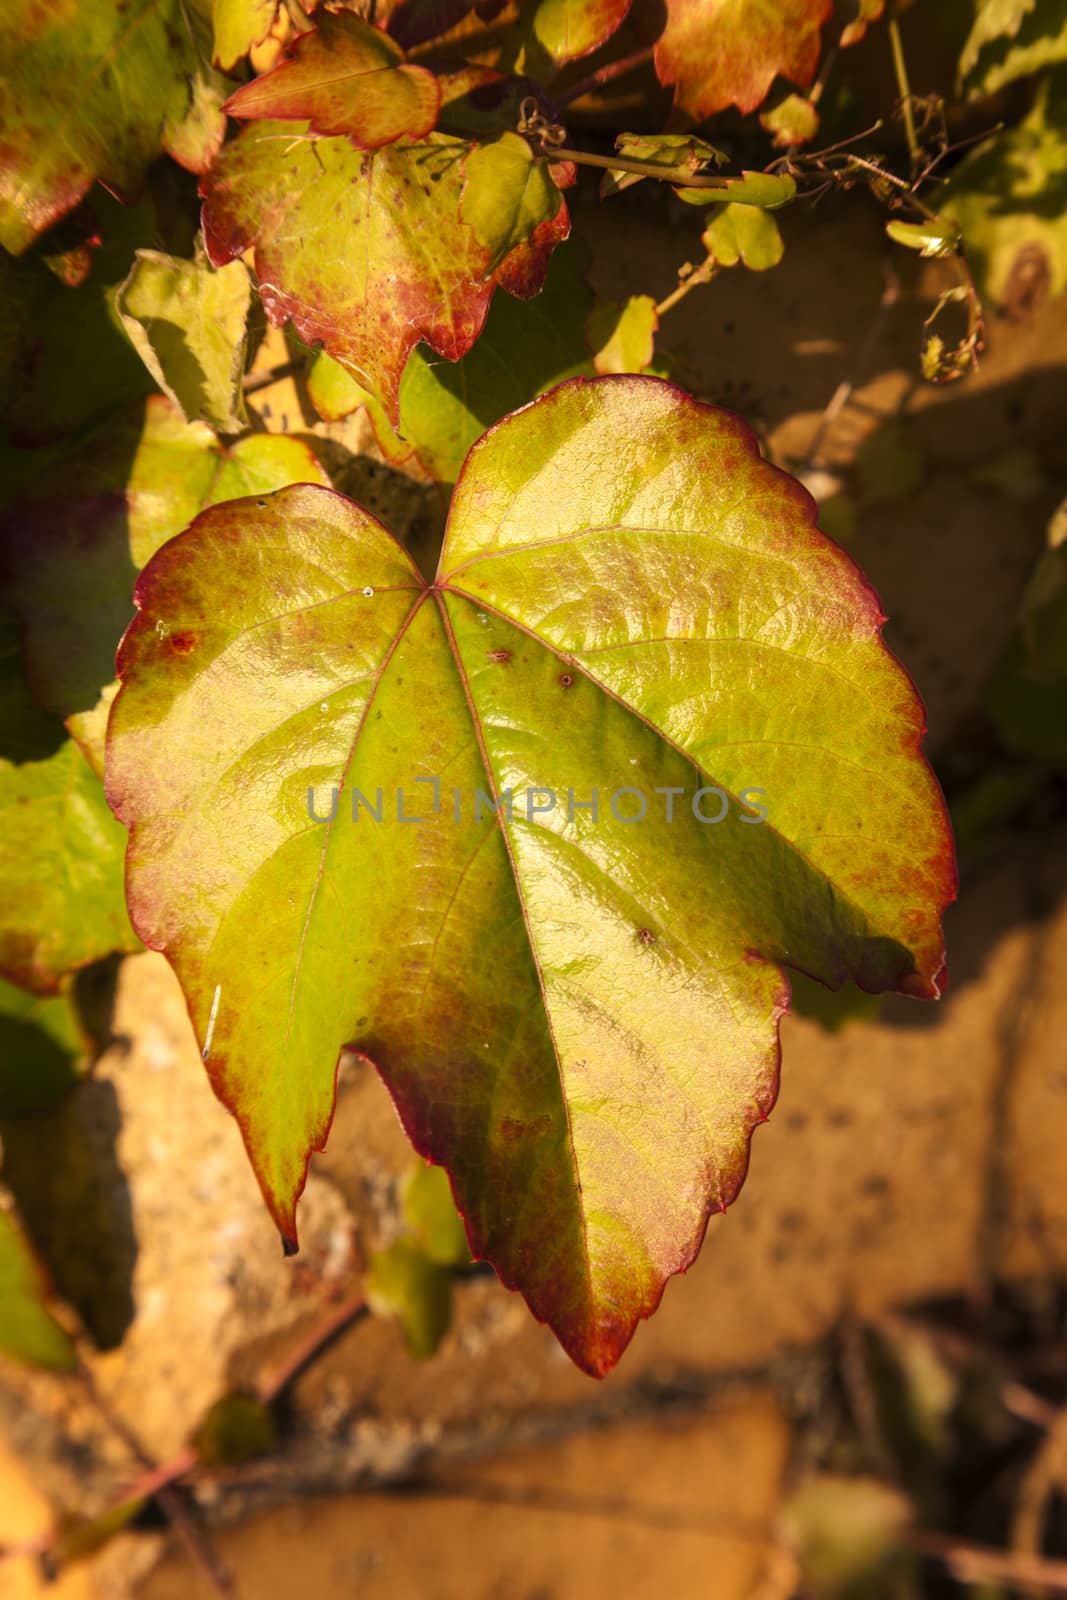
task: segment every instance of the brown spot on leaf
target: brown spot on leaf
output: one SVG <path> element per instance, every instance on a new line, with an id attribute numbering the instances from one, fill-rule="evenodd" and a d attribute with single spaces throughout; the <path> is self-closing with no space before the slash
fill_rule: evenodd
<path id="1" fill-rule="evenodd" d="M 503 648 L 499 648 L 487 652 L 487 659 L 491 662 L 498 664 L 507 664 L 511 659 L 512 653 L 509 649 Z"/>
<path id="2" fill-rule="evenodd" d="M 1051 271 L 1048 253 L 1041 244 L 1031 241 L 1021 248 L 1016 256 L 1002 296 L 1001 309 L 1010 320 L 1019 321 L 1028 320 L 1049 296 L 1051 282 Z"/>
<path id="3" fill-rule="evenodd" d="M 564 689 L 568 689 L 574 685 L 574 678 L 572 674 L 565 672 L 559 675 L 558 681 Z"/>
<path id="4" fill-rule="evenodd" d="M 187 655 L 191 653 L 199 641 L 199 635 L 193 631 L 182 631 L 170 635 L 167 642 L 174 653 L 181 655 Z"/>
<path id="5" fill-rule="evenodd" d="M 644 946 L 653 945 L 656 941 L 656 935 L 652 930 L 645 928 L 640 928 L 637 933 L 637 938 Z"/>

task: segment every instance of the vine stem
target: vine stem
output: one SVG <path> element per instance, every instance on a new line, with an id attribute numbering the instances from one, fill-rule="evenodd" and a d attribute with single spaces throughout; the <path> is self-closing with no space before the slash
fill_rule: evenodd
<path id="1" fill-rule="evenodd" d="M 706 174 L 694 174 L 683 168 L 669 167 L 629 159 L 618 155 L 608 156 L 576 150 L 563 145 L 548 144 L 541 141 L 540 154 L 550 160 L 565 160 L 602 169 L 631 172 L 643 177 L 655 178 L 682 188 L 701 188 L 725 190 L 731 180 Z"/>
<path id="2" fill-rule="evenodd" d="M 898 18 L 894 13 L 888 20 L 888 30 L 897 85 L 901 101 L 910 160 L 913 174 L 919 165 L 921 157 L 913 113 L 912 99 Z"/>

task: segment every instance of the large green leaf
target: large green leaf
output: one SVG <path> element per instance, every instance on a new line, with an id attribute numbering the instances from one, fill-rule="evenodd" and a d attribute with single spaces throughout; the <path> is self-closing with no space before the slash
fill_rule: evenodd
<path id="1" fill-rule="evenodd" d="M 71 739 L 47 759 L 18 765 L 0 760 L 0 976 L 43 995 L 57 992 L 63 975 L 113 951 L 127 951 L 140 947 L 126 912 L 123 887 L 123 833 L 105 804 L 101 782 Z"/>
<path id="2" fill-rule="evenodd" d="M 465 158 L 473 151 L 470 142 L 435 132 L 421 143 L 395 144 L 374 152 L 357 152 L 346 138 L 311 140 L 283 122 L 252 124 L 226 148 L 205 181 L 204 230 L 210 257 L 217 267 L 253 247 L 263 306 L 275 324 L 290 320 L 305 343 L 321 346 L 355 373 L 362 385 L 377 397 L 393 427 L 399 422 L 398 387 L 409 354 L 421 338 L 447 360 L 458 360 L 477 340 L 497 284 L 523 299 L 539 291 L 552 250 L 570 231 L 565 202 L 498 262 L 461 215 Z"/>
<path id="3" fill-rule="evenodd" d="M 26 1364 L 54 1369 L 69 1369 L 76 1364 L 76 1355 L 72 1342 L 47 1309 L 42 1274 L 13 1216 L 0 1209 L 0 1352 Z"/>
<path id="4" fill-rule="evenodd" d="M 938 919 L 955 883 L 941 794 L 920 753 L 923 712 L 909 680 L 881 645 L 877 601 L 847 557 L 818 533 L 806 492 L 763 460 L 743 423 L 651 377 L 568 381 L 488 432 L 472 450 L 455 491 L 437 578 L 429 585 L 370 513 L 332 493 L 302 488 L 214 508 L 159 552 L 138 581 L 139 615 L 124 639 L 108 746 L 109 800 L 131 829 L 127 891 L 137 929 L 176 966 L 216 1089 L 238 1118 L 269 1206 L 289 1244 L 310 1152 L 326 1142 L 341 1046 L 360 1050 L 378 1066 L 417 1150 L 449 1169 L 475 1256 L 489 1258 L 590 1373 L 607 1371 L 673 1274 L 694 1260 L 711 1211 L 727 1206 L 743 1181 L 751 1132 L 775 1100 L 785 964 L 828 982 L 936 996 L 944 957 Z"/>
<path id="5" fill-rule="evenodd" d="M 69 992 L 41 996 L 0 980 L 0 1118 L 34 1115 L 51 1109 L 79 1083 L 78 1063 L 90 1046 L 73 997 Z"/>
<path id="6" fill-rule="evenodd" d="M 194 97 L 194 84 L 202 68 L 196 49 L 196 12 L 175 0 L 8 0 L 0 36 L 0 244 L 16 255 L 79 202 L 96 178 L 121 198 L 133 198 L 162 143 L 197 172 L 209 166 L 222 139 L 224 120 L 219 113 L 214 123 Z M 199 132 L 190 143 L 185 125 L 192 116 Z"/>
<path id="7" fill-rule="evenodd" d="M 814 77 L 820 50 L 820 29 L 833 12 L 833 0 L 667 0 L 667 23 L 655 50 L 655 67 L 662 83 L 674 85 L 677 106 L 698 121 L 733 104 L 746 113 L 755 110 L 763 101 L 778 73 L 804 88 Z"/>

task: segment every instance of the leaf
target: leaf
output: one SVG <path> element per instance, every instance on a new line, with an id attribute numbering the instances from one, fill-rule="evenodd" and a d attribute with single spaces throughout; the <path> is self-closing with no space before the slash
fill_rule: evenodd
<path id="1" fill-rule="evenodd" d="M 404 1218 L 420 1247 L 431 1261 L 441 1266 L 452 1268 L 465 1265 L 470 1259 L 465 1230 L 454 1203 L 447 1175 L 443 1168 L 420 1162 L 411 1169 L 404 1187 L 402 1206 Z"/>
<path id="2" fill-rule="evenodd" d="M 135 198 L 148 166 L 158 153 L 165 124 L 174 135 L 193 106 L 191 82 L 199 67 L 181 0 L 51 0 L 9 0 L 0 47 L 0 143 L 5 155 L 0 170 L 0 245 L 18 256 L 38 235 L 74 208 L 97 179 L 122 200 Z"/>
<path id="3" fill-rule="evenodd" d="M 205 505 L 298 482 L 328 483 L 328 477 L 304 441 L 281 435 L 252 435 L 225 449 L 204 423 L 185 424 L 167 400 L 156 397 L 65 459 L 61 472 L 44 473 L 0 519 L 0 549 L 8 574 L 12 602 L 22 626 L 27 676 L 38 704 L 64 718 L 98 772 L 103 769 L 99 740 L 108 710 L 94 714 L 103 691 L 113 677 L 116 646 L 133 612 L 133 587 L 137 572 L 165 541 L 184 529 Z"/>
<path id="4" fill-rule="evenodd" d="M 775 148 L 789 149 L 811 141 L 818 132 L 819 124 L 818 111 L 812 101 L 798 94 L 790 94 L 770 110 L 761 114 L 760 121 L 765 130 L 772 134 Z"/>
<path id="5" fill-rule="evenodd" d="M 127 890 L 135 925 L 178 971 L 215 1089 L 237 1116 L 270 1209 L 290 1245 L 309 1156 L 328 1136 L 338 1051 L 350 1044 L 376 1063 L 418 1153 L 449 1170 L 475 1258 L 488 1258 L 589 1373 L 608 1371 L 672 1275 L 694 1260 L 710 1213 L 732 1201 L 744 1177 L 750 1133 L 774 1102 L 786 962 L 833 986 L 851 974 L 862 987 L 936 996 L 944 956 L 937 916 L 955 885 L 941 794 L 919 754 L 923 712 L 911 684 L 880 643 L 878 604 L 847 557 L 817 533 L 808 495 L 765 461 L 741 421 L 651 377 L 569 381 L 496 426 L 472 449 L 454 494 L 438 575 L 430 587 L 371 515 L 339 495 L 305 488 L 213 509 L 160 551 L 137 584 L 139 614 L 122 643 L 107 757 L 109 800 L 130 831 Z"/>
<path id="6" fill-rule="evenodd" d="M 398 385 L 409 354 L 421 338 L 447 360 L 458 360 L 477 340 L 497 284 L 523 299 L 538 293 L 554 245 L 566 238 L 571 224 L 565 204 L 497 266 L 459 215 L 467 141 L 436 133 L 423 142 L 359 155 L 346 140 L 296 141 L 282 125 L 265 123 L 247 129 L 225 149 L 205 182 L 204 231 L 210 258 L 218 267 L 253 247 L 262 301 L 271 321 L 279 325 L 290 319 L 305 344 L 321 345 L 379 399 L 393 427 L 398 423 Z"/>
<path id="7" fill-rule="evenodd" d="M 265 40 L 273 27 L 278 9 L 278 0 L 214 0 L 213 13 L 214 46 L 213 60 L 222 70 L 228 72 L 255 47 Z"/>
<path id="8" fill-rule="evenodd" d="M 728 159 L 724 153 L 699 138 L 683 134 L 642 135 L 624 133 L 617 136 L 615 143 L 616 153 L 628 160 L 645 163 L 667 171 L 677 171 L 679 178 L 704 172 L 710 167 L 723 165 Z M 611 169 L 605 172 L 600 191 L 602 199 L 644 180 L 641 174 L 622 169 Z"/>
<path id="9" fill-rule="evenodd" d="M 475 147 L 465 159 L 460 214 L 490 258 L 488 271 L 494 271 L 512 250 L 524 244 L 538 227 L 551 224 L 565 202 L 546 161 L 535 157 L 529 143 L 517 133 L 506 132 L 494 141 Z"/>
<path id="10" fill-rule="evenodd" d="M 974 274 L 984 294 L 1012 317 L 1026 317 L 1042 300 L 1067 288 L 1067 71 L 1061 71 L 1044 82 L 1027 117 L 1015 128 L 994 136 L 965 158 L 955 170 L 940 201 L 941 215 L 959 225 Z"/>
<path id="11" fill-rule="evenodd" d="M 373 1255 L 365 1280 L 367 1304 L 376 1315 L 399 1320 L 408 1351 L 416 1359 L 427 1359 L 435 1353 L 450 1324 L 452 1297 L 451 1272 L 437 1264 L 411 1239 L 400 1237 L 388 1249 Z"/>
<path id="12" fill-rule="evenodd" d="M 1067 61 L 1067 0 L 982 0 L 960 58 L 960 78 L 968 98 L 972 99 L 995 93 L 1013 81 Z"/>
<path id="13" fill-rule="evenodd" d="M 223 433 L 237 433 L 248 425 L 241 385 L 247 356 L 247 319 L 251 304 L 251 282 L 244 264 L 234 261 L 215 271 L 200 252 L 192 262 L 150 250 L 138 250 L 130 273 L 115 294 L 114 306 L 126 333 L 158 385 L 186 421 L 202 420 Z"/>
<path id="14" fill-rule="evenodd" d="M 270 1408 L 252 1395 L 233 1391 L 222 1396 L 211 1406 L 194 1431 L 192 1443 L 200 1463 L 210 1468 L 239 1466 L 270 1454 L 277 1447 L 277 1432 Z"/>
<path id="15" fill-rule="evenodd" d="M 585 330 L 594 299 L 582 272 L 583 255 L 576 241 L 553 256 L 542 293 L 521 307 L 510 296 L 495 297 L 483 332 L 474 348 L 457 363 L 444 363 L 424 346 L 417 346 L 408 361 L 400 384 L 400 434 L 395 433 L 374 398 L 329 357 L 320 355 L 313 364 L 308 387 L 313 402 L 324 416 L 342 416 L 365 404 L 380 447 L 390 460 L 403 461 L 415 455 L 423 469 L 443 484 L 453 485 L 471 445 L 495 422 L 566 376 L 595 374 Z"/>
<path id="16" fill-rule="evenodd" d="M 705 207 L 711 204 L 727 204 L 754 207 L 767 210 L 776 210 L 792 201 L 796 193 L 795 180 L 787 174 L 778 175 L 759 172 L 743 172 L 740 177 L 724 178 L 721 188 L 713 190 L 697 188 L 677 188 L 676 195 L 688 203 Z"/>
<path id="17" fill-rule="evenodd" d="M 71 995 L 65 990 L 56 996 L 40 996 L 0 980 L 0 1118 L 31 1116 L 49 1111 L 77 1085 L 79 1078 L 77 1063 L 86 1053 L 87 1040 Z"/>
<path id="18" fill-rule="evenodd" d="M 222 146 L 226 132 L 226 119 L 224 103 L 233 86 L 225 77 L 197 61 L 190 76 L 188 104 L 178 113 L 172 112 L 164 119 L 160 142 L 165 152 L 189 171 L 202 174 L 212 164 Z"/>
<path id="19" fill-rule="evenodd" d="M 55 1370 L 69 1370 L 76 1365 L 76 1355 L 72 1342 L 47 1309 L 43 1278 L 27 1243 L 11 1214 L 0 1209 L 0 1352 L 22 1363 Z"/>
<path id="20" fill-rule="evenodd" d="M 237 119 L 286 120 L 307 123 L 312 132 L 322 135 L 345 135 L 357 149 L 376 150 L 402 138 L 419 139 L 434 127 L 442 98 L 437 78 L 426 67 L 406 64 L 403 50 L 389 35 L 352 13 L 321 10 L 315 28 L 297 36 L 284 60 L 269 72 L 238 89 L 226 103 L 226 111 Z"/>
<path id="21" fill-rule="evenodd" d="M 17 765 L 0 760 L 0 976 L 38 994 L 57 994 L 62 976 L 114 951 L 131 951 L 140 947 L 126 912 L 123 884 L 124 833 L 106 807 L 101 783 L 71 739 L 45 760 Z"/>
<path id="22" fill-rule="evenodd" d="M 804 88 L 814 77 L 820 50 L 820 27 L 832 14 L 833 0 L 667 0 L 667 23 L 655 49 L 655 67 L 661 83 L 674 85 L 676 106 L 698 122 L 733 104 L 744 114 L 755 110 L 765 98 L 777 74 Z"/>
<path id="23" fill-rule="evenodd" d="M 599 374 L 639 373 L 651 364 L 654 354 L 654 338 L 659 322 L 655 300 L 648 295 L 631 296 L 623 305 L 603 301 L 594 309 L 586 323 L 587 339 L 592 350 L 595 370 Z"/>
<path id="24" fill-rule="evenodd" d="M 943 258 L 957 253 L 961 242 L 959 230 L 950 219 L 937 217 L 916 224 L 893 219 L 886 223 L 886 234 L 891 240 L 928 258 Z"/>
<path id="25" fill-rule="evenodd" d="M 859 1593 L 890 1592 L 903 1586 L 900 1573 L 887 1570 L 904 1556 L 907 1534 L 914 1519 L 914 1510 L 908 1498 L 897 1489 L 871 1478 L 822 1475 L 803 1480 L 786 1508 L 784 1520 L 786 1536 L 795 1553 L 805 1590 L 818 1600 L 835 1600 Z"/>
<path id="26" fill-rule="evenodd" d="M 727 268 L 737 265 L 739 261 L 752 270 L 762 271 L 779 264 L 785 252 L 777 221 L 767 212 L 749 205 L 731 204 L 719 209 L 701 237 L 708 254 L 721 266 Z"/>
<path id="27" fill-rule="evenodd" d="M 537 47 L 551 63 L 559 66 L 589 54 L 606 43 L 621 25 L 630 9 L 631 0 L 529 0 L 522 13 L 520 22 L 529 52 L 531 46 Z M 529 71 L 538 64 L 534 61 L 526 64 Z"/>

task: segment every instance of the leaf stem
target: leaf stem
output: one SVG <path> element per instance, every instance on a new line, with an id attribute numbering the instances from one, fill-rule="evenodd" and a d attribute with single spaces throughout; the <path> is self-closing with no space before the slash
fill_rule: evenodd
<path id="1" fill-rule="evenodd" d="M 718 265 L 709 254 L 701 265 L 687 273 L 683 267 L 678 286 L 655 306 L 656 314 L 661 317 L 681 301 L 698 284 L 709 283 L 718 272 Z"/>
<path id="2" fill-rule="evenodd" d="M 894 13 L 888 20 L 888 30 L 898 91 L 900 96 L 910 160 L 913 174 L 920 163 L 921 157 L 914 119 L 911 94 L 898 18 Z"/>

